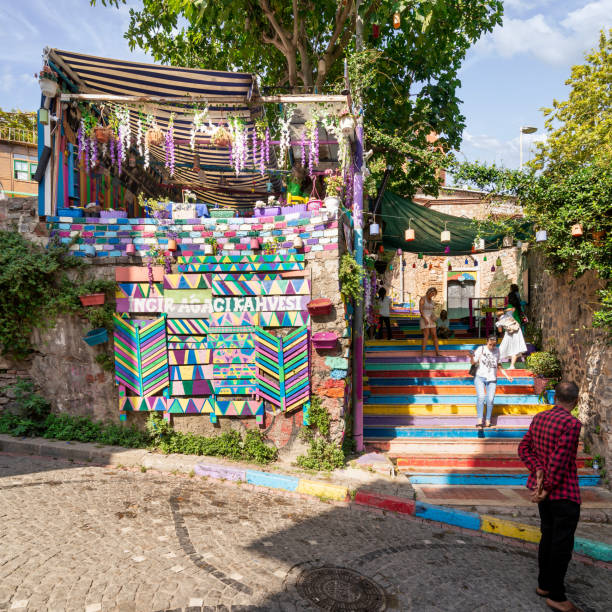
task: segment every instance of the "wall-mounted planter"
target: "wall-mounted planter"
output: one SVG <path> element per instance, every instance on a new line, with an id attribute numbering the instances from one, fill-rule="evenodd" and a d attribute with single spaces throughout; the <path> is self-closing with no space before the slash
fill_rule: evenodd
<path id="1" fill-rule="evenodd" d="M 337 212 L 341 204 L 340 198 L 333 196 L 327 196 L 324 201 L 325 207 L 329 212 L 333 213 Z"/>
<path id="2" fill-rule="evenodd" d="M 126 255 L 135 254 L 135 245 L 130 243 L 126 245 Z"/>
<path id="3" fill-rule="evenodd" d="M 86 336 L 83 337 L 83 340 L 90 346 L 94 346 L 106 342 L 108 339 L 108 333 L 106 328 L 97 328 L 88 332 Z"/>
<path id="4" fill-rule="evenodd" d="M 310 301 L 307 305 L 307 308 L 311 316 L 321 316 L 330 314 L 332 310 L 332 302 L 327 298 L 319 298 Z"/>
<path id="5" fill-rule="evenodd" d="M 333 349 L 337 346 L 338 335 L 334 332 L 318 332 L 312 336 L 312 344 L 315 349 Z"/>
<path id="6" fill-rule="evenodd" d="M 251 238 L 250 241 L 250 249 L 253 250 L 257 250 L 260 248 L 260 244 L 258 238 Z"/>
<path id="7" fill-rule="evenodd" d="M 79 296 L 79 298 L 83 306 L 89 306 L 100 305 L 104 304 L 105 300 L 105 293 L 94 293 L 96 294 L 91 294 Z"/>

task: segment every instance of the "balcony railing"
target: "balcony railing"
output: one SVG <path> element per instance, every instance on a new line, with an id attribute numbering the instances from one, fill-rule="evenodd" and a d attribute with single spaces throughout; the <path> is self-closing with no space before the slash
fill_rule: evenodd
<path id="1" fill-rule="evenodd" d="M 17 128 L 2 126 L 0 126 L 0 140 L 22 143 L 37 144 L 37 132 L 34 130 L 28 130 Z"/>

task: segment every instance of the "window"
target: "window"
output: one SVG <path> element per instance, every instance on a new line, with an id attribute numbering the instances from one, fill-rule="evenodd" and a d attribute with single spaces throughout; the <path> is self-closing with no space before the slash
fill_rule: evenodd
<path id="1" fill-rule="evenodd" d="M 37 170 L 38 164 L 37 162 L 30 162 L 30 180 L 33 181 L 34 179 L 34 174 L 35 176 Z"/>
<path id="2" fill-rule="evenodd" d="M 24 181 L 30 180 L 29 169 L 29 162 L 24 160 L 14 160 L 14 179 Z"/>

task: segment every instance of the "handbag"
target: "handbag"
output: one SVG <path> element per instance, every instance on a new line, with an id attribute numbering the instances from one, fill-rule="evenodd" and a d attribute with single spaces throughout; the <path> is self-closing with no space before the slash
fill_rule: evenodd
<path id="1" fill-rule="evenodd" d="M 474 363 L 476 364 L 472 364 L 469 370 L 469 375 L 474 378 L 478 369 L 478 363 Z"/>
<path id="2" fill-rule="evenodd" d="M 507 333 L 511 334 L 512 335 L 519 331 L 520 330 L 520 326 L 518 322 L 514 319 L 509 323 L 504 326 Z"/>

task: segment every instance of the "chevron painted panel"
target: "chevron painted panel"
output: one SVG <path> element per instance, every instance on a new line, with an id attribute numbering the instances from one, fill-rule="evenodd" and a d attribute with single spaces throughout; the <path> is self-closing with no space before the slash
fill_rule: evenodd
<path id="1" fill-rule="evenodd" d="M 168 334 L 180 334 L 187 335 L 189 334 L 204 335 L 208 333 L 209 323 L 207 319 L 184 319 L 175 318 L 171 319 L 167 319 L 167 330 Z"/>
<path id="2" fill-rule="evenodd" d="M 153 395 L 158 391 L 169 385 L 168 363 L 165 318 L 161 317 L 152 321 L 127 321 L 114 314 L 115 328 L 115 367 L 117 384 L 125 386 L 141 396 Z"/>

